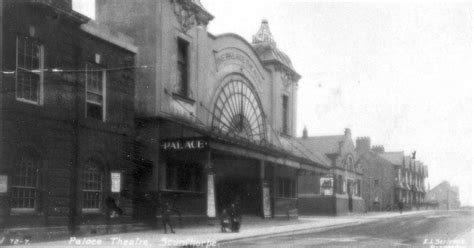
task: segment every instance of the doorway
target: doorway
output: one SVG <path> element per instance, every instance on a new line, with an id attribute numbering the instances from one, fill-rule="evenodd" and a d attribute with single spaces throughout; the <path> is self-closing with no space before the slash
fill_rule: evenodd
<path id="1" fill-rule="evenodd" d="M 260 215 L 261 205 L 261 188 L 259 182 L 259 180 L 255 179 L 232 177 L 226 177 L 222 178 L 219 178 L 216 183 L 216 200 L 217 210 L 220 214 L 224 208 L 229 208 L 232 203 L 235 203 L 239 209 L 240 213 L 246 215 Z"/>

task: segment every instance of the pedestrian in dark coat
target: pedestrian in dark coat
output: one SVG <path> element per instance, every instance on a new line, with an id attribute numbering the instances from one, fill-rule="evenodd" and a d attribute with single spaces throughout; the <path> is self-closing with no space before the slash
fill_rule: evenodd
<path id="1" fill-rule="evenodd" d="M 115 199 L 109 196 L 110 197 L 107 197 L 105 202 L 108 209 L 110 213 L 110 217 L 113 218 L 120 216 L 123 214 L 123 210 L 117 205 Z"/>
<path id="2" fill-rule="evenodd" d="M 402 214 L 404 205 L 402 201 L 399 201 L 398 204 L 398 208 L 400 212 L 400 214 Z"/>
<path id="3" fill-rule="evenodd" d="M 166 203 L 164 207 L 162 209 L 162 219 L 165 235 L 167 232 L 167 225 L 170 227 L 171 233 L 175 233 L 171 222 L 171 213 L 174 212 L 180 213 L 177 210 L 173 209 L 169 203 Z"/>
<path id="4" fill-rule="evenodd" d="M 221 230 L 222 232 L 226 232 L 226 228 L 231 228 L 229 214 L 227 213 L 227 209 L 223 209 L 223 210 L 220 217 L 221 225 Z"/>
<path id="5" fill-rule="evenodd" d="M 241 217 L 239 212 L 235 203 L 231 204 L 231 205 L 229 214 L 231 219 L 231 230 L 234 232 L 239 232 L 240 227 L 241 223 Z"/>

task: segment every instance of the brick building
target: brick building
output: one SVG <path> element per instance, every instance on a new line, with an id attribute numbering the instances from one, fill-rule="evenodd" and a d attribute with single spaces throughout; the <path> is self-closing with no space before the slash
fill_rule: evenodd
<path id="1" fill-rule="evenodd" d="M 49 238 L 72 233 L 105 233 L 107 228 L 135 222 L 133 171 L 134 167 L 123 152 L 125 146 L 133 141 L 134 127 L 134 62 L 137 49 L 125 36 L 112 33 L 94 24 L 86 17 L 73 11 L 70 0 L 56 1 L 21 1 L 5 0 L 0 2 L 0 69 L 0 88 L 0 232 L 8 234 L 7 238 L 27 238 L 35 240 Z M 119 218 L 110 219 L 110 201 L 120 205 L 123 213 Z M 121 184 L 111 178 L 111 174 L 122 179 Z"/>
<path id="2" fill-rule="evenodd" d="M 375 146 L 371 147 L 371 141 L 369 137 L 360 137 L 356 139 L 356 150 L 358 155 L 358 159 L 357 163 L 362 167 L 363 174 L 362 191 L 362 197 L 366 204 L 366 211 L 380 211 L 388 209 L 391 209 L 394 203 L 394 198 L 395 172 L 392 163 L 380 156 L 379 154 L 384 152 L 384 146 Z"/>
<path id="3" fill-rule="evenodd" d="M 297 187 L 298 173 L 305 170 L 319 172 L 327 170 L 325 163 L 318 157 L 301 150 L 294 139 L 296 123 L 296 93 L 300 76 L 293 67 L 290 58 L 279 49 L 272 35 L 267 21 L 263 21 L 251 43 L 236 34 L 212 35 L 207 30 L 207 25 L 214 18 L 198 0 L 180 0 L 166 1 L 144 0 L 137 4 L 133 1 L 123 0 L 98 0 L 96 7 L 98 22 L 133 37 L 139 50 L 137 60 L 139 66 L 149 68 L 137 72 L 136 94 L 137 134 L 135 145 L 135 161 L 142 170 L 140 178 L 142 191 L 140 195 L 144 218 L 154 216 L 157 208 L 167 201 L 180 211 L 184 222 L 196 222 L 216 217 L 219 212 L 234 202 L 238 204 L 243 214 L 267 217 L 287 216 L 288 212 L 297 215 Z"/>
<path id="4" fill-rule="evenodd" d="M 403 152 L 380 152 L 380 156 L 389 161 L 392 165 L 394 169 L 395 180 L 394 189 L 394 193 L 393 195 L 395 204 L 402 200 L 408 210 L 414 207 L 418 207 L 425 202 L 424 201 L 426 192 L 425 187 L 425 180 L 428 175 L 428 168 L 419 161 L 413 158 L 413 155 L 409 156 L 405 156 Z"/>
<path id="5" fill-rule="evenodd" d="M 358 160 L 350 129 L 346 129 L 343 135 L 323 136 L 308 136 L 306 128 L 302 137 L 298 139 L 308 150 L 316 154 L 324 154 L 326 160 L 330 165 L 330 169 L 327 173 L 307 174 L 303 174 L 299 180 L 299 208 L 302 213 L 309 214 L 330 214 L 334 215 L 345 214 L 349 212 L 361 212 L 365 210 L 364 203 L 361 193 L 362 169 L 356 162 Z"/>

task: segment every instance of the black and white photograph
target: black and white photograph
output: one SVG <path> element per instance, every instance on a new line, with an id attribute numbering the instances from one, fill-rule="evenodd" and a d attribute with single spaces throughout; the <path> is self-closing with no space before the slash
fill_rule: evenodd
<path id="1" fill-rule="evenodd" d="M 466 0 L 83 0 L 0 0 L 0 247 L 96 247 L 121 248 L 158 247 L 364 247 L 474 248 L 473 147 L 473 2 Z"/>

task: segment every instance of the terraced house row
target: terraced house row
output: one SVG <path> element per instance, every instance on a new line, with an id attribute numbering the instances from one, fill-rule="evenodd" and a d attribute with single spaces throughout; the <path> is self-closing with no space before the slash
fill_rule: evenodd
<path id="1" fill-rule="evenodd" d="M 296 109 L 299 75 L 288 56 L 280 49 L 270 30 L 269 21 L 263 20 L 250 42 L 235 33 L 215 35 L 207 31 L 207 26 L 214 18 L 198 0 L 144 0 L 139 3 L 123 0 L 96 0 L 96 21 L 74 11 L 70 0 L 0 0 L 0 88 L 0 232 L 36 239 L 53 238 L 68 235 L 87 235 L 153 228 L 161 217 L 159 209 L 167 202 L 180 211 L 183 223 L 206 223 L 217 218 L 222 210 L 235 202 L 243 214 L 263 218 L 296 217 L 300 214 L 326 214 L 333 215 L 379 209 L 402 200 L 414 205 L 423 201 L 426 167 L 402 154 L 394 159 L 388 154 L 377 152 L 359 140 L 354 144 L 349 128 L 341 135 L 318 137 L 296 137 Z"/>

